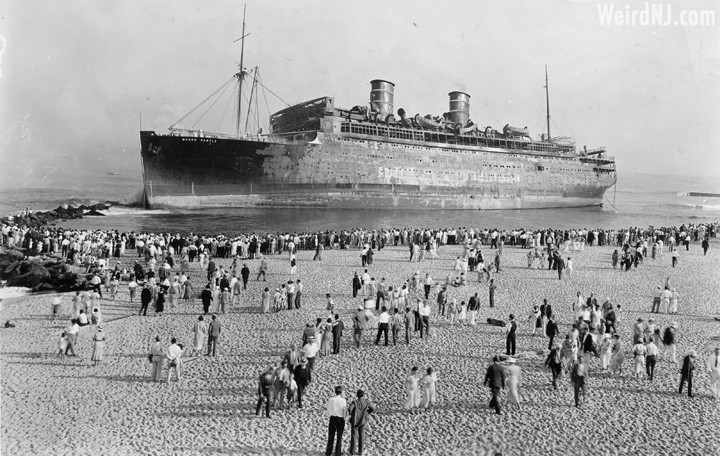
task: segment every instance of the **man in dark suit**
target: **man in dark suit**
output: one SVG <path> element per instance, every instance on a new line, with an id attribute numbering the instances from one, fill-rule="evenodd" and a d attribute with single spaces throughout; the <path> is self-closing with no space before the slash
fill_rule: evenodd
<path id="1" fill-rule="evenodd" d="M 207 280 L 210 281 L 213 277 L 214 273 L 216 269 L 216 265 L 211 256 L 209 256 L 209 260 L 207 268 Z"/>
<path id="2" fill-rule="evenodd" d="M 201 299 L 202 301 L 204 314 L 207 315 L 209 311 L 209 308 L 212 302 L 213 297 L 210 289 L 210 285 L 208 284 L 205 288 L 201 294 Z"/>
<path id="3" fill-rule="evenodd" d="M 339 314 L 335 314 L 335 320 L 332 327 L 333 341 L 333 354 L 339 354 L 340 350 L 341 338 L 344 327 L 344 322 L 340 319 Z"/>
<path id="4" fill-rule="evenodd" d="M 505 379 L 504 369 L 499 365 L 499 357 L 495 356 L 491 365 L 487 369 L 484 381 L 484 385 L 489 387 L 492 392 L 492 398 L 488 406 L 495 408 L 496 414 L 500 415 L 501 413 L 499 394 L 501 388 L 504 389 Z"/>
<path id="5" fill-rule="evenodd" d="M 152 293 L 149 286 L 146 283 L 141 292 L 141 304 L 140 315 L 146 316 L 148 307 L 152 299 Z"/>
<path id="6" fill-rule="evenodd" d="M 351 435 L 349 452 L 350 456 L 356 454 L 355 449 L 355 443 L 357 440 L 357 454 L 362 454 L 363 450 L 364 430 L 367 420 L 367 415 L 374 413 L 374 408 L 369 400 L 365 398 L 363 390 L 357 390 L 357 399 L 353 401 L 349 404 L 348 411 L 351 428 Z"/>
<path id="7" fill-rule="evenodd" d="M 297 384 L 298 389 L 297 391 L 298 407 L 302 409 L 302 398 L 304 391 L 307 386 L 309 382 L 308 375 L 308 371 L 307 367 L 308 361 L 306 357 L 302 357 L 299 364 L 295 367 L 293 371 L 295 380 Z"/>
<path id="8" fill-rule="evenodd" d="M 243 264 L 243 266 L 241 270 L 241 276 L 243 284 L 243 289 L 247 291 L 247 283 L 249 279 L 250 271 L 246 264 Z"/>
<path id="9" fill-rule="evenodd" d="M 693 397 L 692 391 L 693 379 L 693 375 L 695 367 L 694 363 L 696 358 L 696 353 L 693 349 L 689 354 L 685 356 L 683 361 L 683 365 L 681 369 L 681 379 L 679 389 L 679 393 L 682 394 L 682 390 L 685 383 L 687 380 L 688 386 L 688 397 Z"/>
<path id="10" fill-rule="evenodd" d="M 515 355 L 516 347 L 516 336 L 517 324 L 514 318 L 514 314 L 509 314 L 509 321 L 508 325 L 506 329 L 506 353 L 508 356 Z"/>

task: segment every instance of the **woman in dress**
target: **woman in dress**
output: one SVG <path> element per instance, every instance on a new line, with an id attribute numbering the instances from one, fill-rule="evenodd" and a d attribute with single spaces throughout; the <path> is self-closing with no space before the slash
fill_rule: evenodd
<path id="1" fill-rule="evenodd" d="M 459 309 L 458 319 L 461 326 L 464 326 L 466 321 L 467 309 L 467 305 L 465 301 L 461 301 L 461 303 Z"/>
<path id="2" fill-rule="evenodd" d="M 271 295 L 268 287 L 265 287 L 264 291 L 262 292 L 261 299 L 261 312 L 263 313 L 267 313 L 270 311 L 270 307 Z"/>
<path id="3" fill-rule="evenodd" d="M 191 283 L 190 280 L 186 280 L 183 284 L 182 289 L 182 295 L 183 299 L 185 302 L 189 302 L 192 300 L 192 296 L 193 288 Z"/>
<path id="4" fill-rule="evenodd" d="M 610 365 L 610 370 L 613 374 L 622 372 L 622 365 L 624 361 L 624 353 L 622 349 L 622 345 L 619 334 L 613 334 L 613 341 L 611 358 Z"/>
<path id="5" fill-rule="evenodd" d="M 679 295 L 677 292 L 675 287 L 673 287 L 671 292 L 670 305 L 668 311 L 669 314 L 677 314 L 678 301 Z"/>
<path id="6" fill-rule="evenodd" d="M 320 352 L 321 355 L 324 356 L 328 355 L 332 346 L 332 341 L 333 337 L 332 330 L 332 319 L 328 318 L 322 327 L 322 340 Z"/>
<path id="7" fill-rule="evenodd" d="M 639 379 L 641 374 L 646 371 L 645 360 L 647 350 L 645 345 L 642 340 L 633 346 L 634 364 L 635 377 Z"/>
<path id="8" fill-rule="evenodd" d="M 163 291 L 162 288 L 159 288 L 157 294 L 157 298 L 155 304 L 155 310 L 156 316 L 162 316 L 164 310 L 165 296 Z"/>
<path id="9" fill-rule="evenodd" d="M 104 346 L 106 339 L 103 329 L 102 325 L 98 325 L 96 334 L 93 337 L 93 350 L 91 358 L 95 367 L 100 364 L 103 358 Z"/>
<path id="10" fill-rule="evenodd" d="M 517 362 L 513 357 L 508 360 L 509 365 L 506 369 L 508 383 L 507 404 L 516 404 L 520 409 L 520 403 L 519 399 L 518 388 L 520 381 L 521 372 L 520 367 L 515 363 Z"/>
<path id="11" fill-rule="evenodd" d="M 428 366 L 426 375 L 422 378 L 421 382 L 423 386 L 424 392 L 424 404 L 423 402 L 424 409 L 435 405 L 437 400 L 436 397 L 436 389 L 437 377 L 432 368 Z"/>
<path id="12" fill-rule="evenodd" d="M 531 331 L 531 335 L 536 336 L 537 328 L 540 327 L 540 322 L 539 318 L 541 317 L 541 313 L 538 306 L 536 304 L 532 309 L 529 316 L 529 326 Z"/>
<path id="13" fill-rule="evenodd" d="M 178 281 L 178 277 L 174 277 L 172 282 L 170 285 L 168 293 L 170 301 L 170 308 L 173 309 L 176 307 L 180 294 L 180 285 Z"/>
<path id="14" fill-rule="evenodd" d="M 201 315 L 195 323 L 193 327 L 193 344 L 192 349 L 194 353 L 198 355 L 202 355 L 204 348 L 205 341 L 207 340 L 207 325 L 204 321 L 204 317 Z"/>
<path id="15" fill-rule="evenodd" d="M 613 344 L 609 333 L 603 333 L 602 340 L 600 345 L 601 367 L 603 372 L 607 372 L 609 367 L 612 353 L 612 348 Z"/>

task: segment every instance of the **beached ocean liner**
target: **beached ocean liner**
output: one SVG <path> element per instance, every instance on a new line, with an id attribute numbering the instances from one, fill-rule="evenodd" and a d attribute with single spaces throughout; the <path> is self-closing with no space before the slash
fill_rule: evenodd
<path id="1" fill-rule="evenodd" d="M 188 208 L 215 207 L 301 207 L 409 209 L 519 209 L 593 206 L 602 205 L 604 192 L 616 182 L 615 161 L 603 148 L 577 150 L 572 142 L 553 140 L 548 133 L 540 140 L 532 140 L 526 128 L 514 128 L 508 125 L 498 131 L 490 127 L 482 128 L 470 120 L 470 95 L 459 91 L 449 92 L 449 111 L 440 116 L 408 116 L 402 108 L 394 111 L 394 83 L 380 79 L 371 81 L 370 104 L 346 109 L 337 107 L 332 97 L 316 98 L 284 109 L 270 115 L 270 132 L 263 135 L 226 135 L 197 131 L 173 129 L 166 136 L 150 131 L 140 131 L 145 201 L 149 208 L 171 207 Z M 246 72 L 241 70 L 236 76 L 241 85 Z"/>

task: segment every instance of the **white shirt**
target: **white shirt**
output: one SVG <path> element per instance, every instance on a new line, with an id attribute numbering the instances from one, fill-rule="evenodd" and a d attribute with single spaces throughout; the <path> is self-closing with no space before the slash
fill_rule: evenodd
<path id="1" fill-rule="evenodd" d="M 646 345 L 646 355 L 649 356 L 655 356 L 657 357 L 659 353 L 658 347 L 652 342 L 651 342 Z"/>
<path id="2" fill-rule="evenodd" d="M 335 416 L 345 418 L 347 407 L 347 403 L 345 399 L 339 395 L 336 395 L 329 399 L 327 405 L 327 411 L 330 417 Z"/>
<path id="3" fill-rule="evenodd" d="M 420 304 L 418 310 L 420 315 L 423 316 L 430 316 L 430 306 L 426 305 Z"/>
<path id="4" fill-rule="evenodd" d="M 379 315 L 378 319 L 378 323 L 389 323 L 390 319 L 390 315 L 386 312 L 383 312 Z"/>

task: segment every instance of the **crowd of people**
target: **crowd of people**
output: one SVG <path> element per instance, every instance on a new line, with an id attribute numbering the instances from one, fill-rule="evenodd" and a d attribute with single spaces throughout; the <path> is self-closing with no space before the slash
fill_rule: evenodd
<path id="1" fill-rule="evenodd" d="M 356 272 L 350 281 L 352 296 L 360 301 L 352 317 L 352 347 L 363 349 L 366 333 L 376 328 L 374 345 L 410 345 L 416 337 L 430 338 L 431 318 L 450 326 L 476 326 L 482 305 L 494 308 L 496 284 L 492 275 L 502 272 L 503 249 L 509 246 L 527 249 L 527 268 L 546 267 L 557 272 L 559 280 L 573 275 L 572 253 L 592 246 L 617 245 L 611 259 L 613 269 L 619 264 L 627 270 L 649 260 L 662 259 L 665 248 L 672 254 L 675 267 L 681 245 L 686 249 L 699 240 L 706 254 L 710 237 L 716 237 L 717 224 L 654 229 L 602 230 L 493 230 L 457 229 L 435 230 L 412 229 L 331 231 L 317 233 L 219 236 L 119 233 L 115 231 L 82 231 L 53 228 L 36 229 L 3 224 L 2 244 L 58 255 L 91 275 L 90 289 L 73 297 L 70 325 L 60 335 L 58 356 L 74 355 L 82 327 L 94 326 L 92 362 L 101 364 L 106 337 L 100 303 L 104 292 L 114 300 L 121 283 L 126 282 L 131 303 L 140 289 L 140 315 L 146 316 L 151 303 L 157 316 L 162 316 L 166 303 L 172 309 L 182 300 L 192 303 L 199 296 L 203 312 L 192 326 L 192 346 L 186 348 L 174 337 L 166 347 L 158 335 L 148 352 L 152 381 L 181 379 L 184 354 L 215 356 L 222 326 L 218 317 L 239 304 L 251 277 L 250 261 L 257 265 L 255 280 L 267 282 L 269 271 L 266 256 L 288 254 L 291 274 L 297 271 L 297 250 L 316 250 L 314 260 L 322 261 L 323 250 L 358 248 L 362 273 Z M 657 368 L 660 362 L 677 364 L 677 323 L 660 328 L 653 319 L 638 319 L 632 329 L 632 344 L 617 331 L 623 323 L 621 306 L 580 291 L 568 310 L 574 321 L 568 332 L 562 335 L 556 315 L 566 309 L 546 301 L 533 307 L 528 318 L 528 334 L 548 337 L 547 348 L 542 354 L 556 390 L 562 377 L 567 375 L 574 389 L 575 406 L 582 406 L 587 395 L 589 373 L 594 370 L 610 375 L 622 375 L 626 353 L 632 354 L 632 376 L 650 380 L 673 371 Z M 256 410 L 269 418 L 273 407 L 303 406 L 303 396 L 312 383 L 317 360 L 339 354 L 344 343 L 345 323 L 337 311 L 331 292 L 326 294 L 326 313 L 304 327 L 300 343 L 292 343 L 276 365 L 259 374 Z M 521 368 L 517 360 L 528 353 L 517 347 L 518 322 L 511 313 L 507 321 L 487 319 L 487 323 L 504 328 L 506 353 L 494 356 L 482 383 L 491 389 L 490 407 L 502 414 L 500 390 L 507 388 L 506 402 L 521 407 Z M 437 259 L 437 249 L 449 244 L 463 246 L 446 276 L 439 280 L 417 270 L 411 277 L 376 280 L 369 272 L 375 254 L 387 246 L 407 245 L 411 263 Z M 351 420 L 351 454 L 357 442 L 361 453 L 366 417 L 377 408 L 360 389 L 349 406 L 343 396 L 343 388 L 339 385 L 328 402 L 329 425 L 327 454 L 340 445 L 346 418 Z M 438 376 L 431 365 L 423 370 L 413 366 L 403 383 L 406 410 L 433 406 L 437 400 Z M 257 306 L 262 313 L 301 309 L 304 283 L 297 278 L 263 290 Z M 677 313 L 679 294 L 668 281 L 654 293 L 651 312 Z M 698 354 L 691 348 L 681 359 L 680 393 L 686 385 L 691 398 Z M 705 361 L 714 397 L 720 397 L 717 346 Z M 465 290 L 471 273 L 477 273 L 477 281 L 487 284 L 487 301 Z M 202 269 L 199 294 L 191 282 L 189 270 Z M 125 266 L 120 258 L 137 255 L 132 267 Z M 233 259 L 227 269 L 214 260 L 218 258 Z M 57 316 L 59 306 L 53 305 L 53 316 Z"/>

